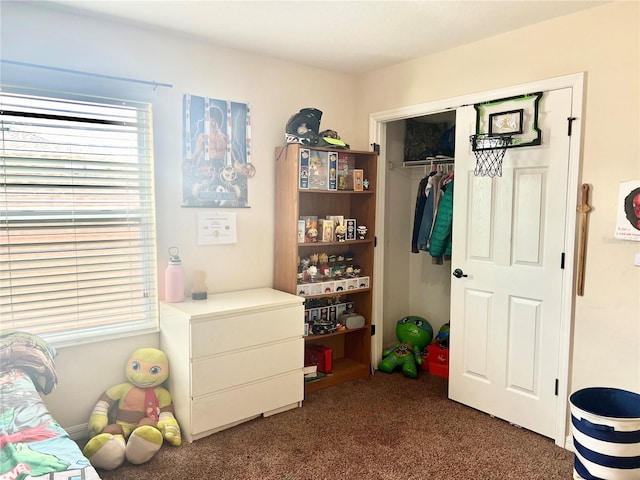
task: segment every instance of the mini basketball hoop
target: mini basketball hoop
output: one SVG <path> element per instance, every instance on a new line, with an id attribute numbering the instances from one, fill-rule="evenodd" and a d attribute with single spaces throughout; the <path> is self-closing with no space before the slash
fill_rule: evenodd
<path id="1" fill-rule="evenodd" d="M 487 176 L 491 177 L 498 176 L 502 176 L 502 161 L 506 151 L 507 146 L 511 143 L 512 135 L 506 135 L 476 134 L 470 136 L 470 142 L 477 161 L 474 173 L 475 176 Z"/>

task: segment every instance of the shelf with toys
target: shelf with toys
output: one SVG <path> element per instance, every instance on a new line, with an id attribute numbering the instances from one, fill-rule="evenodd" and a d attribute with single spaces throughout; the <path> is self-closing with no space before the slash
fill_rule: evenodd
<path id="1" fill-rule="evenodd" d="M 371 345 L 373 266 L 375 242 L 376 174 L 377 156 L 375 152 L 313 148 L 297 144 L 290 144 L 276 149 L 276 207 L 274 288 L 305 297 L 305 328 L 308 334 L 305 338 L 306 350 L 323 349 L 331 359 L 321 380 L 307 383 L 305 387 L 307 392 L 368 376 L 371 371 Z"/>

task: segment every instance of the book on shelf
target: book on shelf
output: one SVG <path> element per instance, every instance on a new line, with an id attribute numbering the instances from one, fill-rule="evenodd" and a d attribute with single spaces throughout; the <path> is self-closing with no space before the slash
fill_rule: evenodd
<path id="1" fill-rule="evenodd" d="M 317 372 L 318 373 L 314 376 L 310 377 L 306 376 L 304 377 L 304 381 L 305 383 L 309 383 L 321 380 L 327 377 L 328 374 Z"/>
<path id="2" fill-rule="evenodd" d="M 344 221 L 346 228 L 346 240 L 348 241 L 357 239 L 356 233 L 357 225 L 356 219 L 344 219 Z"/>
<path id="3" fill-rule="evenodd" d="M 304 243 L 312 243 L 317 241 L 318 233 L 318 216 L 309 215 L 311 216 L 300 216 L 298 220 L 304 221 Z"/>
<path id="4" fill-rule="evenodd" d="M 310 150 L 306 149 L 300 149 L 299 156 L 299 182 L 298 189 L 309 189 L 309 162 Z"/>
<path id="5" fill-rule="evenodd" d="M 364 173 L 362 169 L 354 169 L 353 172 L 353 190 L 356 191 L 363 191 L 364 189 L 363 180 L 364 182 Z"/>
<path id="6" fill-rule="evenodd" d="M 337 166 L 338 156 L 337 152 L 328 152 L 328 190 L 332 191 L 336 191 L 338 186 L 337 175 Z"/>
<path id="7" fill-rule="evenodd" d="M 337 190 L 353 190 L 353 171 L 355 167 L 355 160 L 352 154 L 344 152 L 338 152 L 337 172 L 338 181 Z"/>
<path id="8" fill-rule="evenodd" d="M 310 365 L 308 366 L 304 366 L 303 369 L 304 376 L 307 378 L 317 376 L 318 372 L 317 369 L 317 365 Z"/>
<path id="9" fill-rule="evenodd" d="M 333 219 L 318 219 L 318 236 L 321 242 L 334 242 L 334 229 L 335 227 Z"/>

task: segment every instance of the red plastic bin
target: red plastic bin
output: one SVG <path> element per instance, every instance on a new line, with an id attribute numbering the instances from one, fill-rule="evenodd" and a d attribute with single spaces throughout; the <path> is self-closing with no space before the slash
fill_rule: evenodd
<path id="1" fill-rule="evenodd" d="M 428 359 L 429 363 L 449 364 L 449 350 L 448 348 L 438 344 L 431 344 L 427 346 L 428 355 Z"/>
<path id="2" fill-rule="evenodd" d="M 442 364 L 433 362 L 429 362 L 429 371 L 431 374 L 445 378 L 449 378 L 449 365 L 447 364 Z"/>

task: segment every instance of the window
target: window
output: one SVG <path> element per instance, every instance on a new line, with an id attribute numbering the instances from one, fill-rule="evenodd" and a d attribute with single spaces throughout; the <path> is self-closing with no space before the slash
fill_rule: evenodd
<path id="1" fill-rule="evenodd" d="M 151 112 L 150 104 L 125 101 L 24 95 L 0 91 L 0 321 L 3 329 L 19 329 L 38 334 L 55 343 L 75 342 L 84 339 L 157 327 L 156 255 Z"/>

